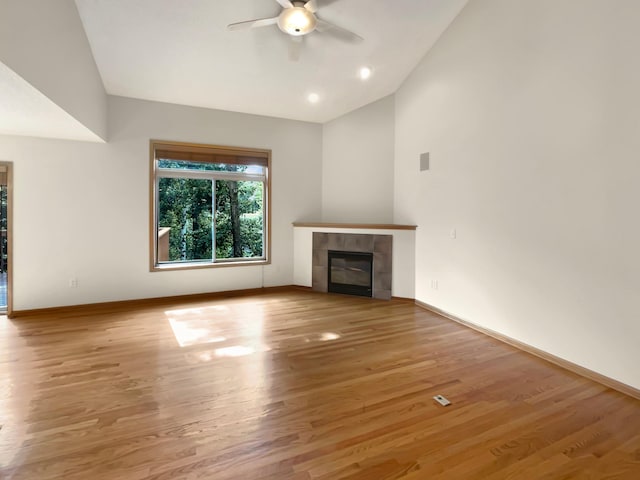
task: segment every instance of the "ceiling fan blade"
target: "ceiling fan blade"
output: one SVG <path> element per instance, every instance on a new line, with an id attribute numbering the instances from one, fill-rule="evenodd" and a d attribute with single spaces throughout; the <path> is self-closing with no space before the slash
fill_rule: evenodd
<path id="1" fill-rule="evenodd" d="M 291 8 L 293 7 L 293 3 L 289 0 L 275 0 L 284 8 Z"/>
<path id="2" fill-rule="evenodd" d="M 311 12 L 312 13 L 316 13 L 318 10 L 317 0 L 309 0 L 304 4 L 304 8 Z"/>
<path id="3" fill-rule="evenodd" d="M 364 41 L 364 39 L 358 35 L 350 31 L 336 25 L 328 22 L 316 17 L 317 21 L 316 30 L 320 32 L 324 32 L 331 31 L 337 33 L 341 37 L 349 41 L 358 43 Z"/>
<path id="4" fill-rule="evenodd" d="M 240 22 L 232 23 L 227 26 L 228 30 L 244 30 L 254 28 L 262 27 L 272 25 L 277 23 L 278 16 L 273 18 L 258 19 Z"/>
<path id="5" fill-rule="evenodd" d="M 289 60 L 295 62 L 299 61 L 301 49 L 304 37 L 302 36 L 291 36 L 289 46 Z"/>

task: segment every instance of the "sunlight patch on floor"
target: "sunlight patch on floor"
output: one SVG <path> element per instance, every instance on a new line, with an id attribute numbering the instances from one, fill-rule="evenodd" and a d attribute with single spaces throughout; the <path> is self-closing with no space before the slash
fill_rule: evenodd
<path id="1" fill-rule="evenodd" d="M 226 305 L 217 305 L 168 310 L 164 312 L 168 320 L 176 340 L 180 347 L 226 342 L 228 345 L 221 346 L 219 356 L 240 356 L 247 355 L 256 351 L 266 351 L 262 344 L 263 338 L 264 313 L 261 304 L 248 303 L 232 304 Z M 253 348 L 253 352 L 248 352 L 248 348 Z M 235 347 L 243 347 L 239 349 Z"/>
<path id="2" fill-rule="evenodd" d="M 234 346 L 226 347 L 215 349 L 214 353 L 216 357 L 238 357 L 243 356 L 250 355 L 257 352 L 265 352 L 271 349 L 267 347 L 262 345 L 254 346 L 250 346 L 236 345 Z"/>
<path id="3" fill-rule="evenodd" d="M 327 341 L 336 340 L 342 337 L 341 336 L 341 335 L 331 332 L 325 332 L 321 334 L 320 335 L 319 341 Z"/>
<path id="4" fill-rule="evenodd" d="M 190 323 L 184 323 L 172 318 L 168 318 L 175 337 L 180 347 L 184 347 L 198 344 L 224 342 L 227 339 L 223 336 L 213 335 L 210 329 L 205 326 L 199 327 Z"/>

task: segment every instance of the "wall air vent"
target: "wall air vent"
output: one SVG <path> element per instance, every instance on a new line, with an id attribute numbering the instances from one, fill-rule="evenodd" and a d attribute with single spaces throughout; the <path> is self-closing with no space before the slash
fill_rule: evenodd
<path id="1" fill-rule="evenodd" d="M 420 156 L 420 171 L 424 171 L 429 170 L 430 167 L 429 162 L 430 164 L 430 156 L 429 152 L 425 152 L 427 153 L 422 153 Z"/>

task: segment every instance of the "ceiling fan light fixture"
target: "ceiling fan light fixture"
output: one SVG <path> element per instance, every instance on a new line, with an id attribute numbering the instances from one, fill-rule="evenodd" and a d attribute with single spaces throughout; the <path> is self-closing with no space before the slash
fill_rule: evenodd
<path id="1" fill-rule="evenodd" d="M 311 32 L 315 29 L 317 21 L 313 13 L 302 7 L 293 7 L 284 9 L 279 16 L 277 22 L 279 28 L 286 33 L 293 36 L 299 36 L 307 34 Z"/>

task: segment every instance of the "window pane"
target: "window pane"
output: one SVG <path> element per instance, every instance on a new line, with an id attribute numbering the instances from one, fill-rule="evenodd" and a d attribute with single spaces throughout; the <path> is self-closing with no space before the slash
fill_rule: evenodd
<path id="1" fill-rule="evenodd" d="M 229 181 L 217 180 L 216 185 L 216 219 L 215 223 L 216 239 L 216 258 L 221 259 L 257 257 L 263 257 L 264 253 L 263 202 L 263 183 L 252 181 Z"/>
<path id="2" fill-rule="evenodd" d="M 243 172 L 253 174 L 264 174 L 264 167 L 256 165 L 240 165 L 232 164 L 210 163 L 176 160 L 158 159 L 158 168 L 169 168 L 195 170 L 214 171 Z"/>
<path id="3" fill-rule="evenodd" d="M 180 261 L 190 261 L 207 260 L 211 261 L 212 257 L 212 181 L 197 179 L 167 178 L 159 178 L 158 205 L 158 263 Z"/>

